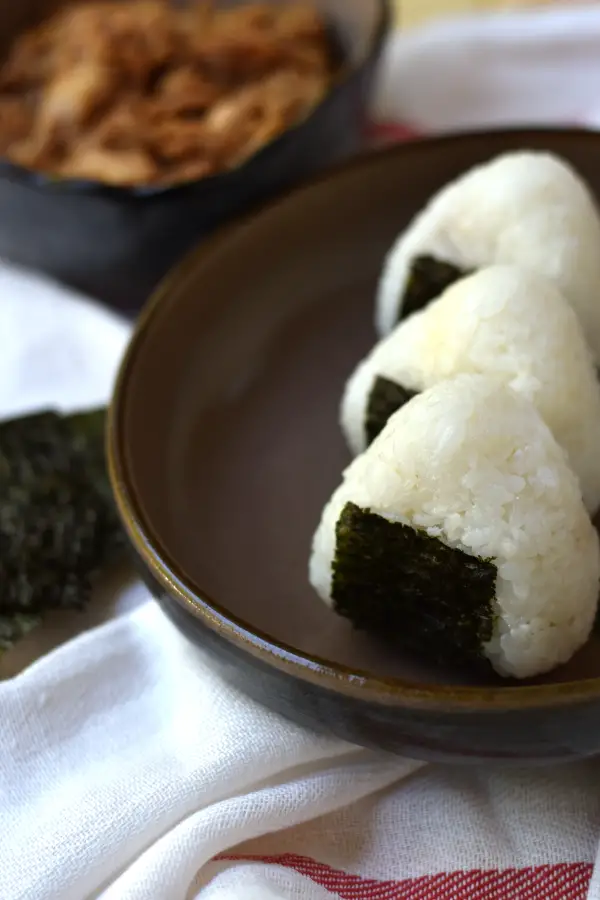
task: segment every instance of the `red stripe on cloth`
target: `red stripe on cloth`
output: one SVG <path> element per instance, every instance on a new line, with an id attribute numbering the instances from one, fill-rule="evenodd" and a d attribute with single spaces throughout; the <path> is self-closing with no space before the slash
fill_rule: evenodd
<path id="1" fill-rule="evenodd" d="M 222 855 L 215 859 L 224 861 L 251 862 L 282 866 L 295 871 L 344 900 L 585 900 L 593 869 L 592 864 L 580 863 L 549 865 L 516 869 L 460 871 L 397 881 L 380 881 L 346 873 L 307 857 L 290 854 L 272 856 L 248 856 Z"/>

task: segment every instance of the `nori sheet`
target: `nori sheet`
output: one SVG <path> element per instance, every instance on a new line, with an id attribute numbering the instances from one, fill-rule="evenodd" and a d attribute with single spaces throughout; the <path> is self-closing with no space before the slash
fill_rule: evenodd
<path id="1" fill-rule="evenodd" d="M 18 613 L 4 615 L 0 614 L 0 654 L 9 649 L 41 622 L 41 616 Z"/>
<path id="2" fill-rule="evenodd" d="M 378 376 L 375 380 L 367 403 L 365 423 L 365 432 L 368 444 L 372 443 L 385 426 L 390 416 L 416 395 L 418 392 L 411 391 L 388 379 Z"/>
<path id="3" fill-rule="evenodd" d="M 332 599 L 337 612 L 350 620 L 356 628 L 380 634 L 396 645 L 440 663 L 482 662 L 482 647 L 492 636 L 494 621 L 493 605 L 497 570 L 492 561 L 471 556 L 403 523 L 391 523 L 384 518 L 348 502 L 342 511 L 336 527 L 336 547 L 332 576 Z"/>
<path id="4" fill-rule="evenodd" d="M 106 472 L 104 443 L 105 409 L 66 416 L 47 411 L 0 423 L 0 647 L 6 647 L 37 622 L 42 614 L 51 609 L 83 607 L 88 599 L 95 579 L 112 561 L 116 561 L 124 554 L 126 542 L 113 501 Z"/>
<path id="5" fill-rule="evenodd" d="M 429 255 L 415 256 L 412 262 L 403 299 L 402 307 L 399 311 L 398 321 L 420 310 L 437 297 L 453 283 L 471 273 L 452 264 Z"/>

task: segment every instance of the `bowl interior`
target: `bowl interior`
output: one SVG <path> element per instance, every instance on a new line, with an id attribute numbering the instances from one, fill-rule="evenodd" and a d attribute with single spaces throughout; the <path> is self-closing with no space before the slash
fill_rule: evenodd
<path id="1" fill-rule="evenodd" d="M 414 683 L 469 685 L 475 683 L 469 672 L 435 669 L 384 646 L 380 641 L 356 632 L 321 603 L 307 582 L 308 548 L 322 508 L 349 459 L 336 419 L 344 381 L 375 339 L 373 320 L 374 288 L 385 253 L 396 234 L 439 186 L 471 165 L 511 148 L 549 149 L 571 160 L 596 190 L 600 190 L 600 137 L 578 131 L 497 133 L 456 137 L 408 145 L 362 160 L 293 193 L 250 220 L 234 226 L 188 260 L 163 287 L 142 322 L 123 370 L 115 410 L 116 437 L 124 492 L 144 534 L 165 565 L 201 597 L 252 631 L 307 658 L 317 657 L 358 672 Z M 569 664 L 541 681 L 558 682 L 600 676 L 600 654 L 594 640 Z"/>

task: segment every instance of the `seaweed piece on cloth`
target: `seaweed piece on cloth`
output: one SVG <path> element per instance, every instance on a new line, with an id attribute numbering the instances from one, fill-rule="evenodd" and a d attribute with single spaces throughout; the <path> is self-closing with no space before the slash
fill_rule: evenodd
<path id="1" fill-rule="evenodd" d="M 104 443 L 105 409 L 65 416 L 46 411 L 0 423 L 0 617 L 0 647 L 9 645 L 36 623 L 39 616 L 50 609 L 82 608 L 89 597 L 96 577 L 125 552 L 125 539 L 113 501 L 106 473 Z"/>
<path id="2" fill-rule="evenodd" d="M 9 649 L 22 638 L 37 626 L 41 621 L 41 617 L 34 615 L 18 613 L 4 615 L 0 614 L 0 653 Z"/>

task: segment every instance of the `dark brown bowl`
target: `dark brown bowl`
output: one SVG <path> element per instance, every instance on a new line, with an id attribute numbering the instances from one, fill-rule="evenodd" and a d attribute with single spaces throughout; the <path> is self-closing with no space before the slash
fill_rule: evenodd
<path id="1" fill-rule="evenodd" d="M 437 188 L 469 167 L 503 151 L 520 148 L 547 149 L 567 157 L 600 193 L 600 136 L 575 130 L 502 132 L 451 137 L 409 144 L 360 160 L 298 190 L 249 219 L 226 230 L 188 258 L 162 286 L 142 316 L 118 380 L 110 419 L 109 450 L 112 480 L 120 510 L 145 577 L 168 615 L 193 640 L 208 650 L 227 676 L 249 695 L 294 720 L 358 743 L 432 760 L 554 762 L 592 755 L 600 751 L 600 649 L 595 639 L 568 666 L 533 684 L 481 680 L 463 673 L 428 668 L 355 631 L 320 602 L 307 582 L 308 548 L 322 508 L 349 458 L 336 421 L 344 380 L 373 341 L 374 288 L 384 255 L 396 234 Z"/>
<path id="2" fill-rule="evenodd" d="M 91 182 L 55 181 L 0 159 L 0 257 L 43 271 L 126 312 L 138 309 L 168 270 L 191 246 L 218 226 L 334 162 L 355 153 L 362 146 L 365 110 L 375 69 L 391 20 L 388 0 L 317 0 L 317 5 L 325 12 L 345 58 L 344 72 L 328 95 L 305 120 L 278 138 L 237 169 L 173 188 L 151 189 L 114 188 Z M 0 55 L 5 54 L 13 36 L 62 5 L 60 0 L 22 0 L 0 6 Z"/>

